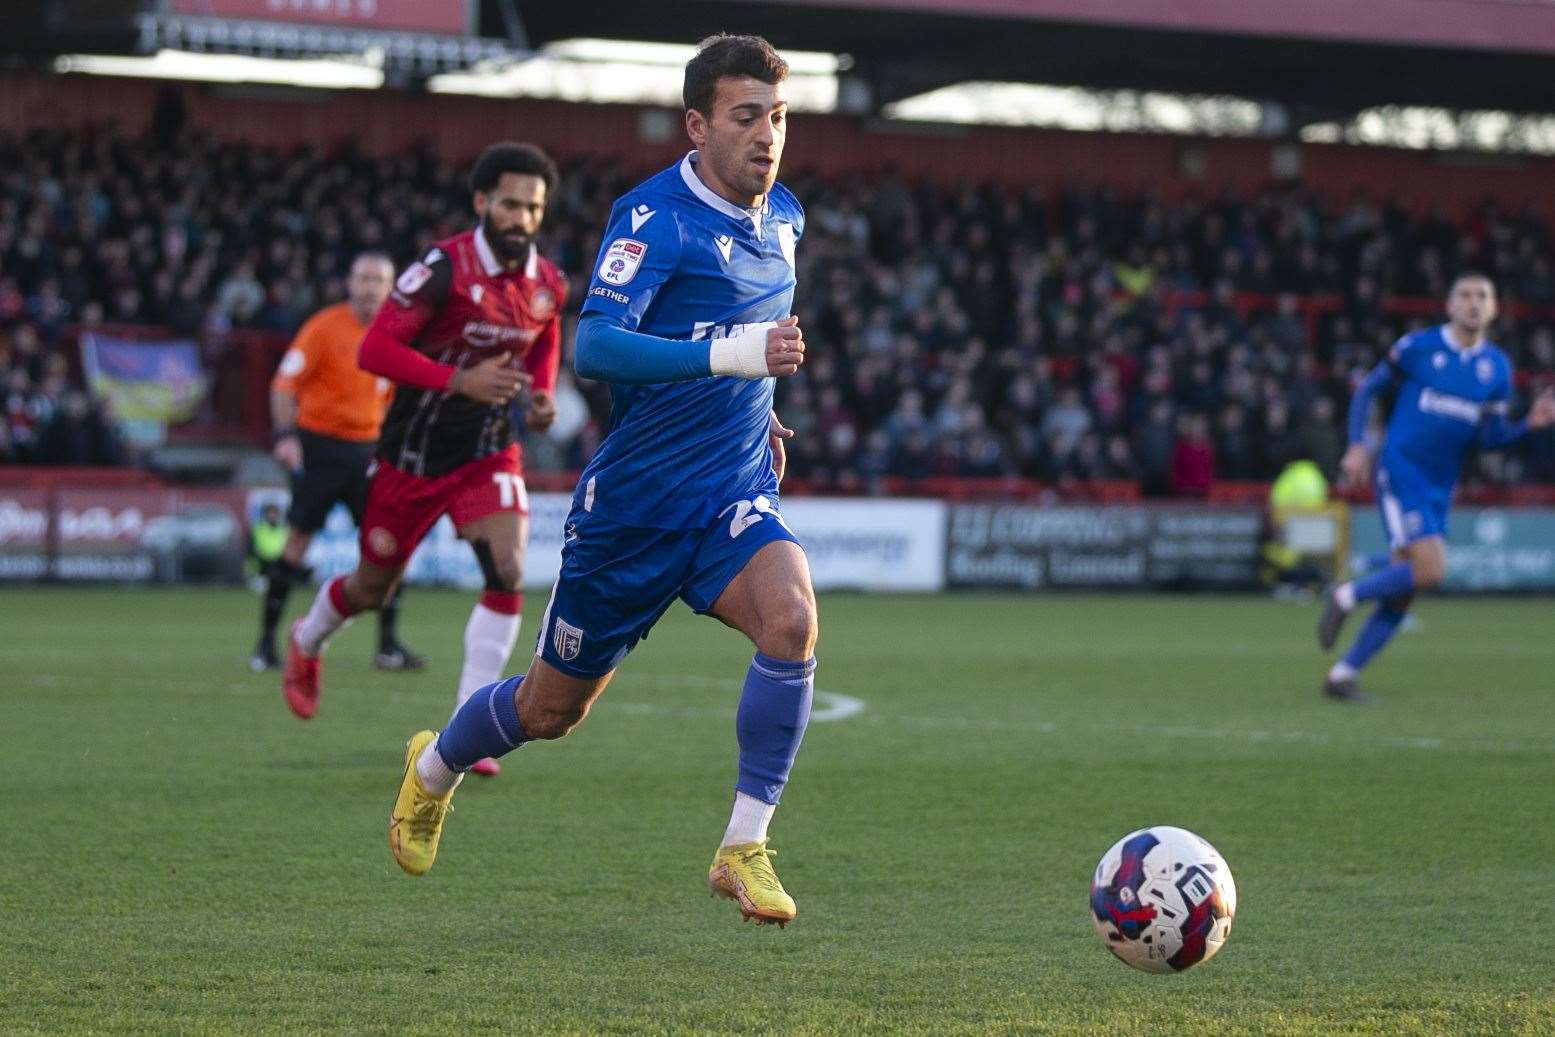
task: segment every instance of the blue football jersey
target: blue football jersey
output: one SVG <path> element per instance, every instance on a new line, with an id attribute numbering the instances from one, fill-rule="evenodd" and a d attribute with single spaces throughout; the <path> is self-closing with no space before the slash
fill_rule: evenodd
<path id="1" fill-rule="evenodd" d="M 697 178 L 694 152 L 620 197 L 613 208 L 581 312 L 617 318 L 627 330 L 691 342 L 736 334 L 749 325 L 780 320 L 790 314 L 795 284 L 794 253 L 804 228 L 804 211 L 789 190 L 775 183 L 761 208 L 749 211 L 716 195 Z M 730 501 L 777 495 L 767 430 L 775 379 L 707 378 L 657 385 L 611 385 L 612 407 L 607 437 L 583 472 L 573 505 L 623 525 L 669 529 L 705 526 Z"/>
<path id="2" fill-rule="evenodd" d="M 1485 340 L 1469 349 L 1457 349 L 1445 338 L 1443 326 L 1426 329 L 1401 338 L 1388 355 L 1401 385 L 1389 420 L 1380 457 L 1381 467 L 1420 477 L 1432 489 L 1448 493 L 1455 484 L 1465 452 L 1477 438 L 1482 421 L 1492 413 L 1505 414 L 1509 407 L 1512 385 L 1512 366 L 1503 351 Z"/>

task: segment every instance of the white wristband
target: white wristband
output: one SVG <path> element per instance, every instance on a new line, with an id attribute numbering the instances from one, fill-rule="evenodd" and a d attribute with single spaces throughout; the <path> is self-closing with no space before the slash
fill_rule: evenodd
<path id="1" fill-rule="evenodd" d="M 730 376 L 748 379 L 761 379 L 769 376 L 766 355 L 767 333 L 777 322 L 764 322 L 749 326 L 736 335 L 712 340 L 709 357 L 710 373 L 715 376 Z"/>

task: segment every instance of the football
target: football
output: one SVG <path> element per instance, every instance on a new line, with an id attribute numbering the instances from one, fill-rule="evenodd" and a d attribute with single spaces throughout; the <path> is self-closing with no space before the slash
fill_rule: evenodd
<path id="1" fill-rule="evenodd" d="M 1091 919 L 1100 940 L 1119 959 L 1138 970 L 1155 973 L 1180 972 L 1201 964 L 1219 952 L 1229 934 L 1237 906 L 1236 885 L 1226 861 L 1210 843 L 1188 830 L 1169 826 L 1155 826 L 1128 833 L 1103 855 L 1096 868 L 1090 890 Z"/>

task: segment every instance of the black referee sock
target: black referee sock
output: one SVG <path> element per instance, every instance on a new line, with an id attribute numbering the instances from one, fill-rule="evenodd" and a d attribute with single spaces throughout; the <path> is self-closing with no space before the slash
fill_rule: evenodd
<path id="1" fill-rule="evenodd" d="M 398 647 L 397 626 L 403 589 L 403 585 L 398 586 L 379 612 L 379 652 L 386 652 Z"/>
<path id="2" fill-rule="evenodd" d="M 262 633 L 261 642 L 273 646 L 277 626 L 294 583 L 305 581 L 311 576 L 311 569 L 292 565 L 283 559 L 277 559 L 266 568 L 268 577 L 262 608 Z"/>

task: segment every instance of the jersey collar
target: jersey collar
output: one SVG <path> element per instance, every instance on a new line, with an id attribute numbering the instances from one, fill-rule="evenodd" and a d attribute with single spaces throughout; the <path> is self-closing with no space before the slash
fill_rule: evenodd
<path id="1" fill-rule="evenodd" d="M 486 240 L 482 228 L 477 227 L 473 235 L 476 252 L 484 272 L 489 277 L 497 277 L 504 271 L 504 267 Z M 538 261 L 536 246 L 532 243 L 524 266 L 523 275 L 525 279 L 534 280 L 537 275 Z"/>
<path id="2" fill-rule="evenodd" d="M 737 205 L 719 196 L 705 185 L 696 174 L 694 157 L 697 153 L 693 150 L 684 157 L 680 164 L 680 175 L 690 191 L 706 205 L 738 221 L 751 221 L 757 240 L 763 238 L 763 220 L 770 208 L 768 200 L 764 197 L 760 206 L 748 209 Z"/>
<path id="3" fill-rule="evenodd" d="M 1484 350 L 1488 344 L 1487 340 L 1481 336 L 1473 345 L 1466 347 L 1460 347 L 1450 333 L 1450 323 L 1445 323 L 1440 326 L 1439 332 L 1444 342 L 1461 356 L 1473 356 Z"/>

